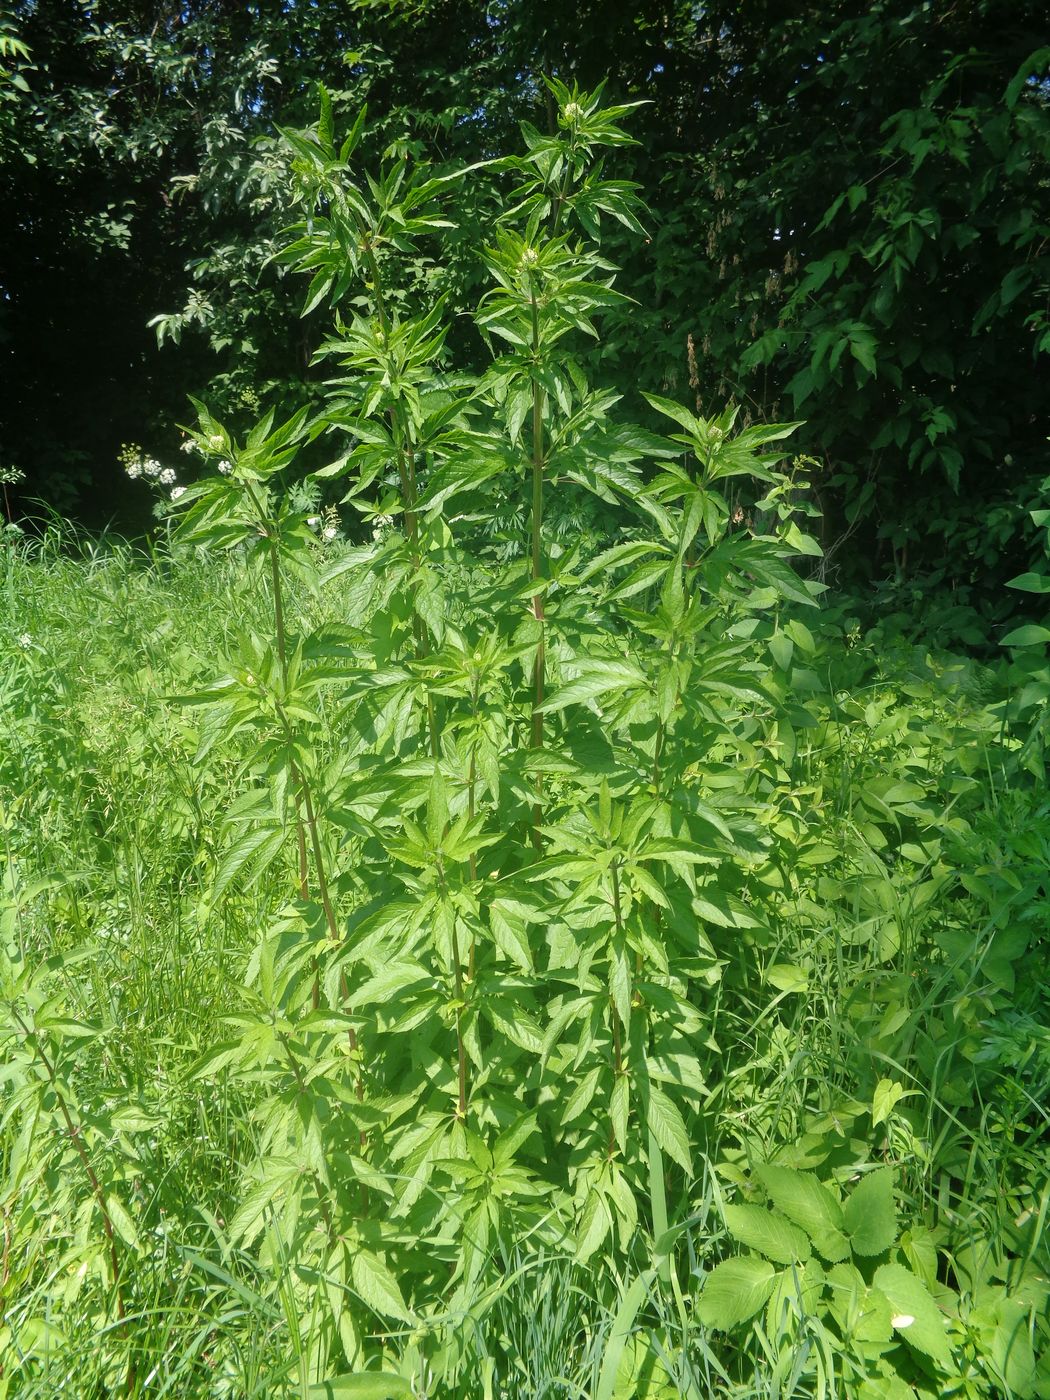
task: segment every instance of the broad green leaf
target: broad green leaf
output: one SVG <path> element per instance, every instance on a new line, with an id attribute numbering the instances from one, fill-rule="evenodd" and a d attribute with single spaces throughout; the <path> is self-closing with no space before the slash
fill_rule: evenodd
<path id="1" fill-rule="evenodd" d="M 731 1234 L 738 1242 L 780 1264 L 806 1261 L 810 1257 L 811 1247 L 806 1233 L 777 1212 L 760 1206 L 746 1205 L 727 1205 L 724 1209 L 725 1222 Z"/>
<path id="2" fill-rule="evenodd" d="M 948 1369 L 951 1365 L 951 1354 L 944 1317 L 919 1279 L 900 1264 L 886 1263 L 876 1270 L 873 1281 L 875 1287 L 884 1293 L 891 1305 L 893 1328 L 910 1344 Z"/>
<path id="3" fill-rule="evenodd" d="M 285 830 L 281 825 L 262 824 L 247 828 L 224 853 L 218 867 L 210 894 L 211 902 L 215 904 L 227 888 L 239 875 L 250 867 L 254 878 L 258 877 L 278 855 L 285 841 Z"/>
<path id="4" fill-rule="evenodd" d="M 705 1326 L 722 1330 L 729 1330 L 747 1321 L 765 1305 L 773 1290 L 776 1272 L 771 1262 L 750 1257 L 727 1260 L 717 1266 L 706 1279 L 696 1314 Z"/>
<path id="5" fill-rule="evenodd" d="M 801 993 L 806 991 L 808 987 L 808 974 L 802 969 L 793 964 L 773 964 L 765 970 L 765 980 L 780 991 L 790 993 Z"/>
<path id="6" fill-rule="evenodd" d="M 585 583 L 597 575 L 604 575 L 613 569 L 635 562 L 657 551 L 664 552 L 659 544 L 653 541 L 639 540 L 616 545 L 598 554 L 577 574 L 579 583 Z"/>
<path id="7" fill-rule="evenodd" d="M 1050 641 L 1050 629 L 1044 626 L 1033 624 L 1026 624 L 1013 630 L 1002 639 L 1002 645 L 1016 647 L 1040 645 Z"/>
<path id="8" fill-rule="evenodd" d="M 790 670 L 794 649 L 794 642 L 783 633 L 776 633 L 769 640 L 769 649 L 777 665 L 786 672 Z"/>
<path id="9" fill-rule="evenodd" d="M 906 1096 L 908 1092 L 898 1082 L 887 1079 L 881 1079 L 876 1086 L 873 1097 L 872 1110 L 872 1125 L 876 1126 L 888 1120 L 900 1099 Z"/>
<path id="10" fill-rule="evenodd" d="M 849 1244 L 844 1233 L 845 1225 L 842 1208 L 828 1189 L 812 1174 L 773 1164 L 765 1164 L 756 1168 L 756 1173 L 772 1202 L 784 1215 L 804 1230 L 819 1253 L 831 1263 L 844 1259 L 849 1255 Z"/>
<path id="11" fill-rule="evenodd" d="M 1007 581 L 1005 586 L 1022 591 L 1039 594 L 1050 593 L 1050 575 L 1028 572 Z"/>
<path id="12" fill-rule="evenodd" d="M 995 1308 L 998 1318 L 992 1341 L 991 1358 L 996 1371 L 1016 1400 L 1034 1400 L 1037 1394 L 1037 1362 L 1029 1335 L 1029 1322 L 1030 1308 L 1019 1302 L 1002 1297 Z"/>
<path id="13" fill-rule="evenodd" d="M 897 1216 L 893 1191 L 893 1169 L 884 1166 L 865 1176 L 855 1188 L 845 1204 L 843 1212 L 845 1224 L 854 1253 L 864 1256 L 878 1255 L 889 1249 L 895 1241 L 897 1233 Z"/>

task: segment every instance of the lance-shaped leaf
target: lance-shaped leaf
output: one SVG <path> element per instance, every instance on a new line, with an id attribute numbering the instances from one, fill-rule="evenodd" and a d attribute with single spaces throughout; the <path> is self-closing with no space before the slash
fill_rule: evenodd
<path id="1" fill-rule="evenodd" d="M 576 677 L 568 681 L 550 696 L 541 708 L 547 712 L 554 712 L 565 708 L 571 704 L 585 703 L 615 692 L 647 686 L 648 678 L 641 668 L 626 659 L 578 659 L 574 664 L 577 670 Z"/>

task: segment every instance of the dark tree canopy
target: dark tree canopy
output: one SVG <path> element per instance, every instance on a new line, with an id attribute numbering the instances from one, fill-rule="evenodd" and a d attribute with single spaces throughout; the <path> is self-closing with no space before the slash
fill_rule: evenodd
<path id="1" fill-rule="evenodd" d="M 651 241 L 639 253 L 624 246 L 624 287 L 638 303 L 607 338 L 601 372 L 625 392 L 639 383 L 714 407 L 734 397 L 754 419 L 804 418 L 799 446 L 825 463 L 819 486 L 831 561 L 871 575 L 919 570 L 962 588 L 983 587 L 1024 565 L 1027 515 L 1048 473 L 1044 359 L 1050 349 L 1048 167 L 1050 135 L 1044 7 L 1033 0 L 985 0 L 966 6 L 878 0 L 874 5 L 747 3 L 545 6 L 436 0 L 377 5 L 339 0 L 173 4 L 23 0 L 0 11 L 4 73 L 0 80 L 0 345 L 4 380 L 0 462 L 26 471 L 25 493 L 94 522 L 114 516 L 128 525 L 116 456 L 124 440 L 173 451 L 188 392 L 203 393 L 227 412 L 273 398 L 293 404 L 311 396 L 320 318 L 299 318 L 299 292 L 269 258 L 288 213 L 289 177 L 273 129 L 316 120 L 316 83 L 323 80 L 344 123 L 367 101 L 369 156 L 392 153 L 445 170 L 514 146 L 518 121 L 550 122 L 543 72 L 593 85 L 606 77 L 614 100 L 641 101 L 628 168 L 653 212 Z M 456 212 L 457 229 L 416 275 L 464 306 L 475 292 L 493 174 L 481 170 Z M 466 334 L 455 355 L 481 353 Z"/>

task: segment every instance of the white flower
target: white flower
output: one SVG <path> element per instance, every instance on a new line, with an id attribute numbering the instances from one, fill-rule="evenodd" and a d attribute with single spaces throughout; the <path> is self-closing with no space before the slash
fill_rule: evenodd
<path id="1" fill-rule="evenodd" d="M 176 479 L 176 474 L 174 470 L 170 468 L 165 468 L 159 472 L 159 480 L 162 485 L 172 485 Z"/>
<path id="2" fill-rule="evenodd" d="M 216 452 L 222 450 L 225 445 L 224 435 L 216 433 L 209 436 L 207 440 L 207 444 L 210 449 Z"/>
<path id="3" fill-rule="evenodd" d="M 142 469 L 147 477 L 156 478 L 161 476 L 162 469 L 159 462 L 151 458 L 144 458 L 142 465 Z"/>
<path id="4" fill-rule="evenodd" d="M 194 452 L 196 445 L 192 439 L 186 438 L 180 445 L 180 450 L 185 453 L 190 454 Z"/>
<path id="5" fill-rule="evenodd" d="M 132 479 L 137 479 L 142 476 L 142 464 L 133 462 L 127 465 L 126 470 L 127 475 Z"/>
<path id="6" fill-rule="evenodd" d="M 568 121 L 576 121 L 580 119 L 583 114 L 581 106 L 575 102 L 568 102 L 563 110 L 564 117 Z"/>
<path id="7" fill-rule="evenodd" d="M 178 500 L 185 492 L 186 488 L 182 486 L 175 486 L 171 493 L 171 500 L 174 502 Z"/>
<path id="8" fill-rule="evenodd" d="M 218 464 L 219 474 L 228 475 L 232 472 L 232 464 L 227 460 L 223 459 Z"/>
<path id="9" fill-rule="evenodd" d="M 18 645 L 24 649 L 28 649 L 32 644 L 32 639 L 31 635 L 27 633 L 23 633 L 18 638 Z"/>
<path id="10" fill-rule="evenodd" d="M 335 539 L 338 534 L 338 526 L 330 525 L 324 528 L 322 532 L 323 538 L 327 541 L 331 541 Z"/>

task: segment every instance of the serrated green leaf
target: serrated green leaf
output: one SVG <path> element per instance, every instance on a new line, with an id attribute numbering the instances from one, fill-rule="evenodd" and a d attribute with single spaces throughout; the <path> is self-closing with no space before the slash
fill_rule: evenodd
<path id="1" fill-rule="evenodd" d="M 418 510 L 435 510 L 455 495 L 474 491 L 505 469 L 505 463 L 500 459 L 485 459 L 470 461 L 457 460 L 446 464 L 431 476 L 417 503 Z"/>
<path id="2" fill-rule="evenodd" d="M 138 1232 L 134 1221 L 127 1209 L 118 1197 L 113 1192 L 106 1196 L 106 1208 L 114 1231 L 125 1243 L 133 1248 L 137 1247 L 139 1241 Z"/>
<path id="3" fill-rule="evenodd" d="M 738 1242 L 779 1264 L 808 1261 L 811 1253 L 811 1245 L 806 1233 L 778 1212 L 758 1205 L 727 1205 L 724 1209 L 725 1222 L 731 1234 Z"/>
<path id="4" fill-rule="evenodd" d="M 227 888 L 238 876 L 250 868 L 253 878 L 258 878 L 280 852 L 285 840 L 284 826 L 260 825 L 246 829 L 224 853 L 218 867 L 210 894 L 211 902 L 216 903 Z"/>
<path id="5" fill-rule="evenodd" d="M 878 1169 L 864 1177 L 846 1201 L 843 1213 L 846 1228 L 854 1253 L 864 1256 L 879 1255 L 891 1247 L 897 1236 L 897 1216 L 893 1191 L 893 1172 L 890 1167 Z"/>
<path id="6" fill-rule="evenodd" d="M 601 1072 L 600 1067 L 594 1067 L 588 1072 L 571 1093 L 565 1103 L 561 1117 L 561 1121 L 563 1125 L 570 1123 L 586 1110 L 594 1098 Z"/>
<path id="7" fill-rule="evenodd" d="M 765 1260 L 746 1257 L 726 1261 L 716 1266 L 706 1280 L 697 1310 L 700 1321 L 706 1326 L 722 1330 L 729 1330 L 747 1321 L 765 1305 L 773 1290 L 776 1272 L 772 1264 Z"/>
<path id="8" fill-rule="evenodd" d="M 406 1322 L 412 1322 L 412 1316 L 406 1306 L 396 1279 L 387 1265 L 380 1257 L 367 1250 L 359 1248 L 351 1256 L 351 1275 L 354 1287 L 366 1304 L 382 1317 L 393 1317 Z"/>
<path id="9" fill-rule="evenodd" d="M 688 1173 L 692 1173 L 691 1157 L 687 1132 L 681 1113 L 668 1095 L 654 1085 L 650 1085 L 648 1123 L 660 1147 Z"/>
<path id="10" fill-rule="evenodd" d="M 615 1079 L 610 1100 L 610 1118 L 614 1137 L 622 1152 L 626 1150 L 630 1087 L 628 1076 L 622 1073 Z"/>
<path id="11" fill-rule="evenodd" d="M 924 1286 L 917 1277 L 900 1264 L 886 1263 L 876 1270 L 873 1283 L 888 1299 L 891 1306 L 893 1327 L 909 1344 L 947 1368 L 951 1367 L 951 1352 L 946 1330 L 945 1319 Z"/>
<path id="12" fill-rule="evenodd" d="M 560 710 L 571 704 L 578 704 L 629 688 L 636 688 L 647 684 L 645 673 L 631 662 L 612 659 L 594 659 L 575 662 L 579 674 L 561 687 L 547 699 L 541 708 L 548 713 Z"/>
<path id="13" fill-rule="evenodd" d="M 495 943 L 508 958 L 524 970 L 532 971 L 532 957 L 528 939 L 528 920 L 526 916 L 533 912 L 516 900 L 496 898 L 490 905 L 490 926 Z"/>
<path id="14" fill-rule="evenodd" d="M 772 1202 L 785 1216 L 803 1229 L 818 1252 L 830 1262 L 836 1262 L 849 1256 L 849 1244 L 844 1233 L 845 1225 L 842 1208 L 828 1189 L 812 1174 L 773 1164 L 765 1164 L 756 1168 L 756 1173 Z"/>

